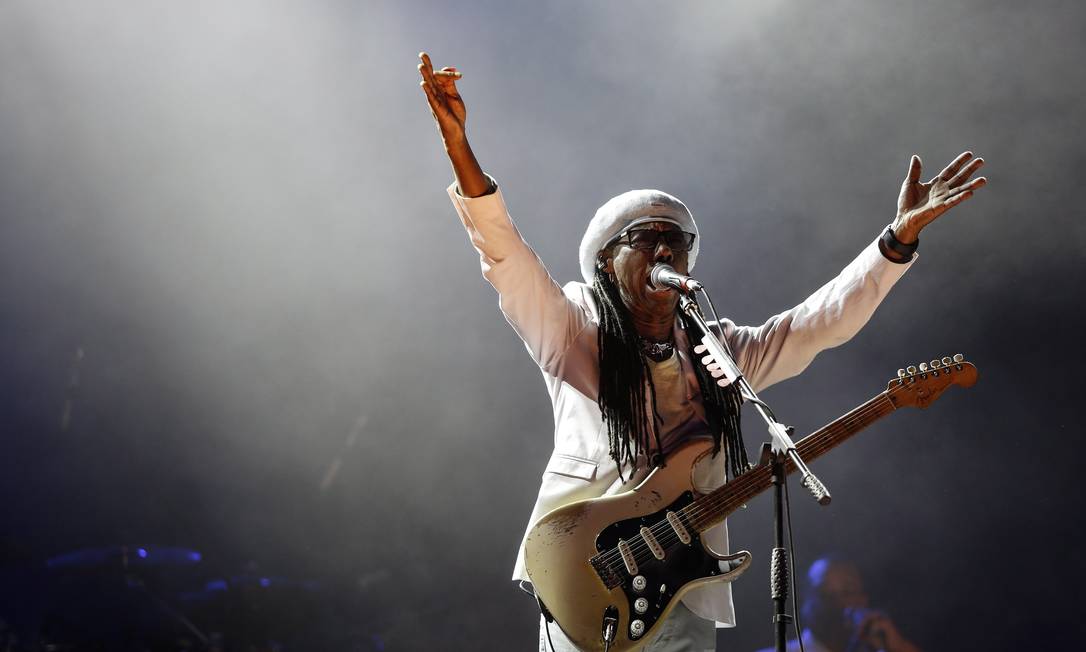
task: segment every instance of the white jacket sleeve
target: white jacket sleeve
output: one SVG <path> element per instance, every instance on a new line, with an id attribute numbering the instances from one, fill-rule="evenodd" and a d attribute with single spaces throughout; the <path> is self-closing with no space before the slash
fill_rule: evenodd
<path id="1" fill-rule="evenodd" d="M 524 342 L 531 356 L 542 369 L 554 375 L 564 355 L 577 336 L 591 321 L 583 307 L 569 300 L 552 278 L 542 262 L 521 236 L 508 213 L 500 189 L 490 194 L 474 198 L 462 197 L 454 183 L 448 187 L 448 193 L 474 247 L 479 252 L 483 276 L 497 289 L 501 311 Z"/>
<path id="2" fill-rule="evenodd" d="M 851 339 L 869 319 L 891 288 L 911 265 L 913 260 L 905 264 L 891 263 L 880 253 L 876 239 L 833 279 L 795 307 L 772 317 L 760 327 L 736 326 L 728 320 L 722 320 L 723 332 L 736 357 L 736 362 L 756 391 L 801 373 L 820 351 L 837 346 Z"/>

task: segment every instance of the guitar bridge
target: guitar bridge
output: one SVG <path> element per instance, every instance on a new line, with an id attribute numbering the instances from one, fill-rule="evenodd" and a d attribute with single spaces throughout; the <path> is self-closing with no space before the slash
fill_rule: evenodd
<path id="1" fill-rule="evenodd" d="M 612 589 L 620 586 L 623 582 L 622 576 L 611 567 L 603 558 L 603 554 L 598 554 L 589 560 L 593 568 L 601 580 L 608 589 Z"/>

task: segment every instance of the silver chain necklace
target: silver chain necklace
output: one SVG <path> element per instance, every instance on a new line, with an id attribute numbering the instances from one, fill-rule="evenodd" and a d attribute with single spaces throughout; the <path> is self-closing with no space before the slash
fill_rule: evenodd
<path id="1" fill-rule="evenodd" d="M 661 362 L 671 357 L 674 351 L 674 341 L 657 342 L 644 338 L 639 338 L 642 353 L 655 362 Z"/>

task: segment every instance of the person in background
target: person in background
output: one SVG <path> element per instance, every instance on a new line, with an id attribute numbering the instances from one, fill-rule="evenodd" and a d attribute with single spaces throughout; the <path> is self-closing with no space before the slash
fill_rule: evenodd
<path id="1" fill-rule="evenodd" d="M 801 614 L 803 644 L 806 652 L 921 652 L 917 646 L 903 636 L 891 618 L 883 611 L 871 608 L 869 597 L 865 590 L 861 573 L 853 562 L 836 556 L 828 556 L 816 560 L 807 571 Z M 791 652 L 800 650 L 798 639 L 788 641 L 787 650 Z M 774 652 L 770 646 L 758 652 Z"/>

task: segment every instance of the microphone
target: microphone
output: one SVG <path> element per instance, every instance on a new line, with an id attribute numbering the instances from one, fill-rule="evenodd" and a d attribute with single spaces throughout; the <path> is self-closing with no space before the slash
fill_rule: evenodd
<path id="1" fill-rule="evenodd" d="M 657 289 L 673 288 L 683 292 L 691 293 L 703 289 L 702 284 L 691 277 L 683 275 L 677 272 L 670 265 L 659 263 L 654 266 L 650 274 L 650 284 Z"/>

